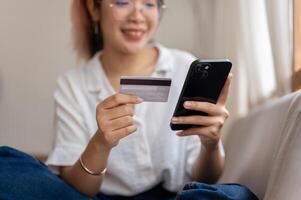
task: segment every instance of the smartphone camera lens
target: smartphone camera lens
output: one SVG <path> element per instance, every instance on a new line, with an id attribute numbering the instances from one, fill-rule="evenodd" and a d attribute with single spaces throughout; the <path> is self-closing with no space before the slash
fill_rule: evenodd
<path id="1" fill-rule="evenodd" d="M 206 79 L 208 77 L 209 73 L 210 65 L 208 64 L 198 64 L 195 69 L 195 73 L 197 77 L 195 78 L 202 79 Z"/>
<path id="2" fill-rule="evenodd" d="M 197 65 L 196 70 L 197 75 L 198 74 L 203 72 L 202 71 L 204 70 L 204 67 L 201 65 Z"/>
<path id="3" fill-rule="evenodd" d="M 204 70 L 200 73 L 200 76 L 199 74 L 200 79 L 206 79 L 207 78 L 209 74 L 208 71 Z"/>

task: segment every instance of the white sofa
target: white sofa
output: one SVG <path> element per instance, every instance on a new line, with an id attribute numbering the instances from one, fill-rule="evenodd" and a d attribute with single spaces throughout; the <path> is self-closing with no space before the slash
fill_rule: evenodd
<path id="1" fill-rule="evenodd" d="M 260 199 L 269 200 L 297 200 L 301 199 L 301 90 L 270 102 L 258 108 L 245 117 L 237 121 L 230 130 L 229 136 L 225 142 L 226 158 L 226 166 L 223 174 L 219 181 L 220 183 L 231 182 L 240 183 L 248 186 Z"/>

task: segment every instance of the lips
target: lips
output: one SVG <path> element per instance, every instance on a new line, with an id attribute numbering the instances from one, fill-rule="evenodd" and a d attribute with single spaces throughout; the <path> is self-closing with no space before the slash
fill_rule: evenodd
<path id="1" fill-rule="evenodd" d="M 142 40 L 146 32 L 146 30 L 142 29 L 122 29 L 122 32 L 124 36 L 127 40 L 134 41 L 138 41 Z"/>

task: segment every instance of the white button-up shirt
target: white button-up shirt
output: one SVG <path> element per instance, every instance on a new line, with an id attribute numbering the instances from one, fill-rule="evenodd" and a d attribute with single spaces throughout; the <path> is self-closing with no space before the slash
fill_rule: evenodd
<path id="1" fill-rule="evenodd" d="M 169 127 L 170 121 L 189 67 L 195 59 L 191 54 L 174 49 L 169 49 L 159 44 L 154 45 L 159 51 L 159 57 L 152 77 L 164 77 L 171 78 L 172 82 L 168 102 L 163 103 L 151 102 L 145 102 L 135 106 L 135 110 L 134 121 L 137 126 L 136 132 L 121 140 L 117 146 L 113 148 L 109 156 L 106 175 L 105 176 L 100 191 L 106 194 L 115 195 L 134 195 L 145 191 L 162 182 L 164 188 L 170 191 L 179 191 L 185 183 L 191 179 L 192 166 L 200 150 L 200 141 L 197 136 L 183 137 L 178 137 Z M 101 53 L 98 53 L 84 66 L 73 69 L 62 76 L 58 80 L 58 87 L 55 93 L 56 110 L 55 121 L 56 138 L 54 147 L 47 161 L 48 166 L 68 166 L 72 165 L 76 162 L 97 129 L 96 114 L 96 107 L 102 101 L 115 93 L 104 72 L 99 57 Z"/>

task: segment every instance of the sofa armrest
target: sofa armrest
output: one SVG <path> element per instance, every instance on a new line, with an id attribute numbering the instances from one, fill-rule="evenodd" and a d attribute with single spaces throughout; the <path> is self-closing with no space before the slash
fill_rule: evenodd
<path id="1" fill-rule="evenodd" d="M 293 126 L 289 127 L 291 134 L 287 135 L 287 136 L 282 143 L 279 149 L 276 161 L 273 166 L 271 176 L 269 180 L 267 189 L 266 194 L 264 200 L 293 200 L 300 199 L 301 195 L 301 189 L 300 191 L 301 181 L 301 171 L 300 173 L 301 165 L 301 108 Z"/>
<path id="2" fill-rule="evenodd" d="M 219 181 L 220 183 L 231 182 L 240 183 L 247 186 L 261 199 L 263 199 L 267 188 L 273 164 L 278 156 L 278 151 L 284 138 L 289 134 L 286 126 L 293 121 L 292 116 L 296 116 L 296 106 L 301 107 L 298 102 L 301 102 L 301 91 L 299 91 L 270 102 L 260 107 L 251 113 L 246 117 L 241 119 L 234 123 L 228 135 L 228 137 L 225 143 L 226 161 L 224 173 Z"/>

